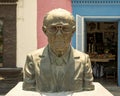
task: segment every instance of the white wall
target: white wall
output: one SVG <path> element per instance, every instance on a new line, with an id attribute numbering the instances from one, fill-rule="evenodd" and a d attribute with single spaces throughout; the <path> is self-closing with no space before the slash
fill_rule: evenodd
<path id="1" fill-rule="evenodd" d="M 16 56 L 17 54 L 16 60 L 17 58 L 17 62 L 16 66 L 19 67 L 23 67 L 25 63 L 26 55 L 28 53 L 32 51 L 37 49 L 37 28 L 36 30 L 37 25 L 36 27 L 37 21 L 36 23 L 37 19 L 37 0 L 18 0 L 17 11 L 17 52 Z"/>

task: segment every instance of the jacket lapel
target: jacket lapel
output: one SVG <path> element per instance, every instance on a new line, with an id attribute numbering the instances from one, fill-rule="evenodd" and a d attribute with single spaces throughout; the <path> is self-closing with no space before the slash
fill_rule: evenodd
<path id="1" fill-rule="evenodd" d="M 49 81 L 52 77 L 51 69 L 51 65 L 48 51 L 48 46 L 44 48 L 42 52 L 41 52 L 39 56 L 40 58 L 40 64 L 39 62 L 40 66 L 39 64 L 40 70 L 40 74 L 43 78 L 44 80 L 48 80 Z M 46 81 L 46 83 L 47 83 L 47 82 Z"/>
<path id="2" fill-rule="evenodd" d="M 75 63 L 75 71 L 79 70 L 79 69 L 81 65 L 81 60 L 80 53 L 75 49 L 73 49 L 73 54 L 75 55 L 73 55 Z"/>

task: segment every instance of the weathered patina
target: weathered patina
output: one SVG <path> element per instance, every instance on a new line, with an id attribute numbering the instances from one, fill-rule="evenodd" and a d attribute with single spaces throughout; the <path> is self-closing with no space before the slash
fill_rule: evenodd
<path id="1" fill-rule="evenodd" d="M 74 18 L 71 14 L 71 13 L 63 9 L 59 8 L 57 9 L 55 9 L 47 13 L 44 19 L 42 28 L 48 39 L 48 45 L 35 51 L 28 54 L 26 59 L 26 63 L 24 69 L 24 78 L 23 89 L 26 90 L 32 90 L 40 92 L 52 92 L 71 91 L 75 91 L 92 90 L 94 89 L 94 85 L 92 84 L 93 80 L 92 70 L 89 55 L 88 55 L 73 48 L 72 49 L 71 43 L 71 39 L 75 31 L 75 22 Z"/>

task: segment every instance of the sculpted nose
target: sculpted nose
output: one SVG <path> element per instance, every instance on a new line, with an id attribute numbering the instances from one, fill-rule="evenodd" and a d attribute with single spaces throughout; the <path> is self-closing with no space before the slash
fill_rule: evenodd
<path id="1" fill-rule="evenodd" d="M 62 30 L 58 30 L 56 34 L 56 36 L 58 36 L 62 35 Z"/>
<path id="2" fill-rule="evenodd" d="M 62 30 L 58 30 L 56 34 L 57 41 L 58 40 L 59 40 L 63 39 L 64 35 L 63 37 Z"/>

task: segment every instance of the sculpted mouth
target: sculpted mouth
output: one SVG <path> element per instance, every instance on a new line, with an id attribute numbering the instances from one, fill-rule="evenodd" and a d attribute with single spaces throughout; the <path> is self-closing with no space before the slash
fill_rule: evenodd
<path id="1" fill-rule="evenodd" d="M 63 41 L 55 41 L 54 44 L 55 47 L 58 48 L 63 48 L 65 46 L 65 42 Z"/>

